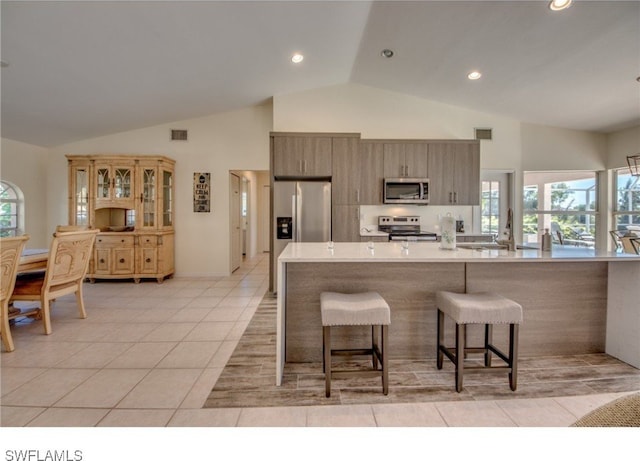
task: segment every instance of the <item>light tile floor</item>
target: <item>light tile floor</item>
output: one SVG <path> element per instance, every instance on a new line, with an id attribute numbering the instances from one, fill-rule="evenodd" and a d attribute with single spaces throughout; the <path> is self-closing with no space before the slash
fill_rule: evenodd
<path id="1" fill-rule="evenodd" d="M 162 283 L 102 282 L 84 285 L 88 318 L 80 321 L 72 296 L 56 300 L 53 310 L 53 334 L 44 336 L 40 321 L 22 320 L 12 327 L 16 348 L 13 353 L 1 353 L 1 425 L 6 427 L 101 426 L 184 426 L 225 427 L 306 426 L 310 427 L 475 426 L 566 427 L 591 410 L 624 394 L 612 393 L 582 396 L 508 400 L 296 407 L 201 409 L 204 403 L 268 287 L 268 254 L 248 260 L 231 276 L 215 278 L 173 278 Z"/>

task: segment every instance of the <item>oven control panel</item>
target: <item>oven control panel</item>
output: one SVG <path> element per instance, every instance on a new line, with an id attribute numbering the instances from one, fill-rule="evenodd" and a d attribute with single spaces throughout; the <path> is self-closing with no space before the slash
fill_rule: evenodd
<path id="1" fill-rule="evenodd" d="M 381 225 L 386 226 L 395 225 L 399 225 L 420 226 L 420 216 L 379 216 L 378 221 L 379 226 Z"/>

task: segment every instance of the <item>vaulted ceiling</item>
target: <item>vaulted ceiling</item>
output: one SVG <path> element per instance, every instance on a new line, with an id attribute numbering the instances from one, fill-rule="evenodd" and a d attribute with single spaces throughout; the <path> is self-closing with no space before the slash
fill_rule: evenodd
<path id="1" fill-rule="evenodd" d="M 1 60 L 9 65 L 1 68 L 2 137 L 47 146 L 242 108 L 269 100 L 272 96 L 336 84 L 357 83 L 505 116 L 532 123 L 592 131 L 607 132 L 640 124 L 640 13 L 640 1 L 576 1 L 563 12 L 550 12 L 545 1 L 334 1 L 137 1 L 1 2 Z M 296 66 L 289 60 L 294 52 L 304 53 L 304 61 Z M 467 74 L 476 68 L 484 74 L 478 81 L 467 80 Z M 380 56 L 384 48 L 395 51 L 391 60 Z"/>

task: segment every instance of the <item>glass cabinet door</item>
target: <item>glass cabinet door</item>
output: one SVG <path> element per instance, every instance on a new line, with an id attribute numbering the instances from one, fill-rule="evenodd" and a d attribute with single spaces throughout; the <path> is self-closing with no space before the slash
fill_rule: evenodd
<path id="1" fill-rule="evenodd" d="M 155 168 L 144 168 L 142 174 L 142 194 L 140 198 L 142 203 L 142 227 L 156 227 L 156 221 L 157 206 L 156 199 L 156 172 Z"/>
<path id="2" fill-rule="evenodd" d="M 132 197 L 132 193 L 131 186 L 132 186 L 131 169 L 125 168 L 116 168 L 114 172 L 114 199 L 127 199 Z"/>
<path id="3" fill-rule="evenodd" d="M 109 199 L 110 195 L 110 172 L 109 168 L 97 168 L 97 184 L 96 199 Z"/>
<path id="4" fill-rule="evenodd" d="M 87 168 L 76 168 L 74 173 L 75 179 L 74 201 L 74 205 L 72 217 L 74 225 L 89 225 L 89 215 L 88 172 Z"/>
<path id="5" fill-rule="evenodd" d="M 163 186 L 162 184 L 163 189 L 162 218 L 162 223 L 164 227 L 168 227 L 173 226 L 173 198 L 172 194 L 173 188 L 173 180 L 171 171 L 163 171 Z"/>

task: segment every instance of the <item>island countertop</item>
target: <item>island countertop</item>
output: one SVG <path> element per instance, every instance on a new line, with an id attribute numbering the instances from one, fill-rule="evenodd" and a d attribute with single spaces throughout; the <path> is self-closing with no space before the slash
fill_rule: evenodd
<path id="1" fill-rule="evenodd" d="M 525 261 L 529 262 L 623 261 L 640 261 L 640 256 L 626 253 L 607 252 L 581 247 L 554 247 L 552 252 L 543 252 L 537 249 L 525 249 L 513 251 L 489 248 L 481 243 L 475 244 L 461 244 L 454 250 L 441 249 L 439 242 L 410 242 L 408 249 L 404 249 L 400 242 L 376 242 L 371 249 L 368 242 L 336 242 L 333 249 L 329 249 L 326 242 L 308 243 L 290 243 L 280 255 L 279 261 L 284 263 L 293 262 L 460 262 L 488 261 L 503 262 Z"/>
<path id="2" fill-rule="evenodd" d="M 582 247 L 554 247 L 551 253 L 533 249 L 508 250 L 492 248 L 474 248 L 474 244 L 460 244 L 456 250 L 441 249 L 439 242 L 410 242 L 407 250 L 398 242 L 348 242 L 335 242 L 331 250 L 326 242 L 312 243 L 289 243 L 278 259 L 276 366 L 276 384 L 281 386 L 285 362 L 314 362 L 320 360 L 322 347 L 319 298 L 322 291 L 378 291 L 389 303 L 392 310 L 391 336 L 394 344 L 392 358 L 431 358 L 435 349 L 435 293 L 439 290 L 461 292 L 494 291 L 519 302 L 523 307 L 525 320 L 520 334 L 520 349 L 523 356 L 574 354 L 605 352 L 640 369 L 640 255 L 600 251 Z M 348 331 L 338 340 L 357 340 L 356 332 Z"/>

